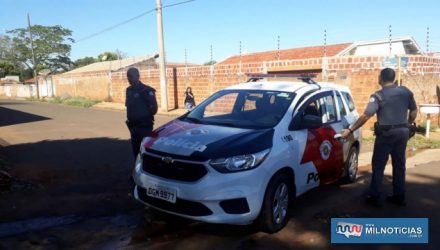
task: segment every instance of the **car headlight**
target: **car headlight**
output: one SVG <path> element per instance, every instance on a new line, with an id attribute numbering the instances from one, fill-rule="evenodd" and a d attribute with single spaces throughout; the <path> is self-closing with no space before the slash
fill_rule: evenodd
<path id="1" fill-rule="evenodd" d="M 257 153 L 242 155 L 225 158 L 221 158 L 210 160 L 209 164 L 218 171 L 222 173 L 227 173 L 240 171 L 247 170 L 255 168 L 261 164 L 270 152 L 270 148 Z"/>
<path id="2" fill-rule="evenodd" d="M 139 151 L 141 154 L 145 153 L 146 149 L 145 151 L 145 147 L 144 145 L 148 142 L 150 138 L 148 137 L 144 137 L 141 143 L 140 142 L 140 147 Z"/>
<path id="3" fill-rule="evenodd" d="M 139 172 L 141 170 L 142 164 L 142 153 L 139 153 L 137 156 L 135 163 L 135 167 L 134 170 L 135 172 Z"/>

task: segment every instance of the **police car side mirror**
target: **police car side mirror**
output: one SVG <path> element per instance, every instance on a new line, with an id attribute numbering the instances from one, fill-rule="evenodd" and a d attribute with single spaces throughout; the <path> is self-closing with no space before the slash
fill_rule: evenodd
<path id="1" fill-rule="evenodd" d="M 319 128 L 322 124 L 322 119 L 320 116 L 310 115 L 304 115 L 302 119 L 301 124 L 303 128 Z"/>

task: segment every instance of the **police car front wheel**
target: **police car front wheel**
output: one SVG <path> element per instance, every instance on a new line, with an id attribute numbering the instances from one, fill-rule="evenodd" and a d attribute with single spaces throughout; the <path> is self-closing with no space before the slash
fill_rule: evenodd
<path id="1" fill-rule="evenodd" d="M 353 146 L 350 150 L 344 168 L 345 173 L 344 174 L 344 178 L 342 179 L 342 183 L 353 183 L 356 179 L 356 177 L 358 169 L 358 159 L 359 151 L 357 147 Z"/>
<path id="2" fill-rule="evenodd" d="M 268 186 L 266 190 L 265 196 L 263 202 L 262 209 L 260 213 L 259 220 L 260 229 L 265 232 L 272 233 L 276 232 L 283 228 L 287 224 L 288 218 L 288 211 L 290 203 L 293 193 L 292 194 L 291 182 L 286 174 L 280 173 L 273 177 Z"/>

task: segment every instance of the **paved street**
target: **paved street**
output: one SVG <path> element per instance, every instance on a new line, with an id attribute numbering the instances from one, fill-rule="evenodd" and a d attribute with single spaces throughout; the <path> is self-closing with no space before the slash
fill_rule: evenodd
<path id="1" fill-rule="evenodd" d="M 438 195 L 440 191 L 440 158 L 413 167 L 407 170 L 408 207 L 399 207 L 387 204 L 382 208 L 367 207 L 361 198 L 369 182 L 370 172 L 367 166 L 361 168 L 357 182 L 350 185 L 330 185 L 316 189 L 298 198 L 291 212 L 292 216 L 286 228 L 275 234 L 268 234 L 256 231 L 252 226 L 213 225 L 174 219 L 166 224 L 167 218 L 154 217 L 129 195 L 130 187 L 129 174 L 133 162 L 129 141 L 129 134 L 124 124 L 125 112 L 94 109 L 87 109 L 43 103 L 0 99 L 0 151 L 8 160 L 12 174 L 20 180 L 12 192 L 0 194 L 0 249 L 48 249 L 69 248 L 92 249 L 264 249 L 351 249 L 355 247 L 361 249 L 440 249 L 440 213 L 440 205 Z M 343 245 L 330 245 L 329 240 L 330 231 L 329 220 L 333 217 L 428 217 L 430 225 L 430 245 L 367 245 L 363 246 Z M 156 116 L 156 126 L 171 120 L 171 116 Z M 390 176 L 386 177 L 386 189 L 391 190 Z"/>

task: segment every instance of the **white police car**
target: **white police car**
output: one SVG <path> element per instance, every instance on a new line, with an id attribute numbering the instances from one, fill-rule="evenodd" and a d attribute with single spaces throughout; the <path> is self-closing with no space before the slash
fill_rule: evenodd
<path id="1" fill-rule="evenodd" d="M 141 145 L 141 152 L 136 161 L 133 175 L 136 186 L 134 192 L 135 198 L 148 206 L 164 212 L 196 220 L 213 223 L 246 224 L 257 221 L 263 231 L 275 232 L 284 227 L 288 220 L 287 211 L 292 204 L 293 198 L 317 186 L 338 181 L 353 182 L 356 178 L 359 149 L 361 145 L 361 132 L 356 130 L 349 140 L 342 141 L 334 138 L 336 134 L 358 118 L 349 89 L 347 87 L 329 83 L 316 83 L 309 79 L 302 81 L 266 81 L 253 81 L 229 87 L 214 94 L 188 113 L 155 130 L 151 136 L 144 139 Z"/>

